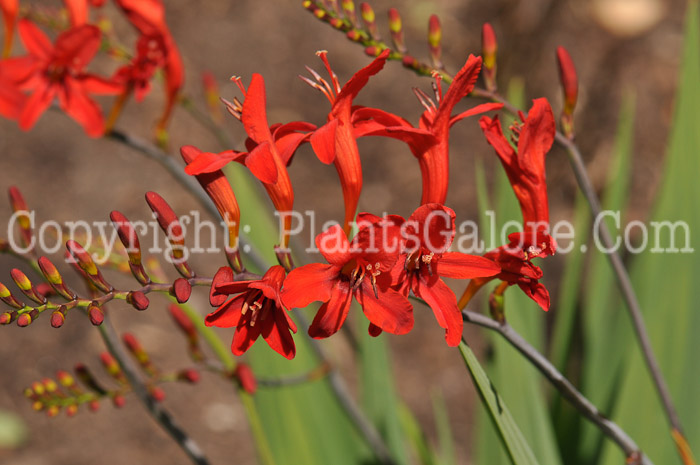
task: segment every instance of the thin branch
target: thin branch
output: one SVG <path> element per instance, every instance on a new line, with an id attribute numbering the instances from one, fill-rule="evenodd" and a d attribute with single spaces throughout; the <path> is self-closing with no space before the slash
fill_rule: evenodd
<path id="1" fill-rule="evenodd" d="M 154 145 L 145 140 L 115 129 L 105 136 L 123 144 L 157 162 L 166 169 L 175 180 L 183 187 L 215 218 L 221 218 L 215 206 L 211 200 L 201 188 L 195 179 L 184 172 L 183 167 L 179 164 L 170 156 Z M 258 251 L 249 242 L 242 233 L 240 239 L 240 247 L 244 250 L 250 250 L 246 254 L 247 258 L 258 268 L 261 270 L 267 269 L 267 264 Z"/>
<path id="2" fill-rule="evenodd" d="M 108 350 L 120 365 L 135 394 L 143 404 L 148 412 L 153 418 L 164 430 L 183 450 L 196 465 L 209 465 L 209 462 L 196 442 L 185 433 L 174 421 L 168 412 L 153 399 L 147 388 L 138 375 L 137 370 L 133 363 L 120 344 L 119 339 L 106 314 L 103 323 L 98 328 Z"/>
<path id="3" fill-rule="evenodd" d="M 465 310 L 462 313 L 464 321 L 496 331 L 533 364 L 576 409 L 585 417 L 595 425 L 621 448 L 627 458 L 634 460 L 641 465 L 652 465 L 651 461 L 643 454 L 633 439 L 614 422 L 606 417 L 585 397 L 578 391 L 574 385 L 557 370 L 555 366 L 531 345 L 507 323 L 502 324 L 482 314 Z"/>

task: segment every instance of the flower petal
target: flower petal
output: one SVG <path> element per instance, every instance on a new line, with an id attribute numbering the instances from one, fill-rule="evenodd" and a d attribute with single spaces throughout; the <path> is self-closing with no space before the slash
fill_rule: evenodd
<path id="1" fill-rule="evenodd" d="M 269 129 L 266 113 L 266 96 L 264 83 L 264 79 L 260 74 L 254 73 L 246 93 L 241 113 L 241 120 L 248 136 L 258 143 L 266 142 L 272 142 L 272 136 Z"/>
<path id="2" fill-rule="evenodd" d="M 545 171 L 545 155 L 550 149 L 553 143 L 556 131 L 554 118 L 551 107 L 545 98 L 535 99 L 521 130 L 518 145 L 518 150 L 520 161 L 520 166 L 530 174 L 539 178 L 543 178 Z"/>
<path id="3" fill-rule="evenodd" d="M 56 87 L 54 86 L 46 85 L 45 87 L 39 88 L 35 91 L 27 101 L 19 117 L 19 125 L 21 129 L 26 130 L 30 129 L 36 122 L 43 113 L 51 104 L 56 94 Z"/>
<path id="4" fill-rule="evenodd" d="M 308 334 L 315 339 L 325 338 L 334 334 L 340 329 L 346 318 L 350 308 L 352 293 L 348 282 L 342 281 L 337 281 L 331 292 L 330 298 L 327 303 L 323 304 L 320 308 L 308 330 Z"/>
<path id="5" fill-rule="evenodd" d="M 88 136 L 93 137 L 98 137 L 102 135 L 104 131 L 104 119 L 100 108 L 95 101 L 90 98 L 82 87 L 79 82 L 71 78 L 67 78 L 63 88 L 64 93 L 59 92 L 59 103 L 63 110 L 72 118 L 82 126 Z"/>
<path id="6" fill-rule="evenodd" d="M 283 309 L 277 307 L 272 310 L 274 315 L 268 316 L 263 323 L 262 335 L 270 347 L 278 353 L 288 359 L 293 359 L 296 353 L 295 344 Z"/>
<path id="7" fill-rule="evenodd" d="M 230 162 L 244 155 L 243 154 L 231 151 L 229 151 L 218 154 L 207 152 L 200 152 L 194 160 L 185 167 L 185 172 L 190 175 L 196 175 L 204 173 L 211 173 L 217 171 Z"/>
<path id="8" fill-rule="evenodd" d="M 75 27 L 64 32 L 58 36 L 55 43 L 54 56 L 56 60 L 76 71 L 81 71 L 92 59 L 99 49 L 101 36 L 101 32 L 96 26 L 88 25 L 84 25 Z"/>
<path id="9" fill-rule="evenodd" d="M 261 332 L 261 325 L 250 326 L 248 323 L 237 325 L 234 335 L 231 348 L 233 354 L 238 356 L 242 355 L 254 344 Z"/>
<path id="10" fill-rule="evenodd" d="M 317 301 L 327 302 L 331 297 L 331 293 L 338 274 L 338 268 L 334 266 L 318 263 L 314 263 L 299 267 L 291 271 L 287 276 L 284 282 L 284 286 L 281 292 L 282 301 L 287 308 L 304 308 L 312 302 Z"/>
<path id="11" fill-rule="evenodd" d="M 310 142 L 315 154 L 322 163 L 327 164 L 332 164 L 336 157 L 336 131 L 338 124 L 338 119 L 333 119 L 313 132 L 310 138 Z"/>
<path id="12" fill-rule="evenodd" d="M 439 276 L 460 279 L 469 279 L 493 276 L 501 272 L 501 268 L 493 261 L 485 257 L 455 252 L 448 252 L 443 254 L 437 262 L 436 267 L 436 272 Z"/>
<path id="13" fill-rule="evenodd" d="M 315 243 L 320 252 L 323 256 L 331 265 L 344 266 L 351 258 L 349 251 L 350 245 L 342 228 L 338 225 L 334 225 L 315 237 Z"/>
<path id="14" fill-rule="evenodd" d="M 448 345 L 452 347 L 459 345 L 462 336 L 463 324 L 461 313 L 458 307 L 455 295 L 451 289 L 440 279 L 436 275 L 425 280 L 422 276 L 414 290 L 419 297 L 423 298 L 433 311 L 439 325 L 446 330 L 445 338 Z"/>
<path id="15" fill-rule="evenodd" d="M 450 122 L 450 126 L 454 125 L 457 122 L 465 118 L 473 116 L 487 112 L 501 109 L 504 105 L 500 103 L 484 103 L 458 114 L 451 117 Z"/>
<path id="16" fill-rule="evenodd" d="M 241 310 L 247 296 L 245 294 L 241 294 L 227 301 L 216 310 L 205 317 L 205 322 L 206 326 L 214 326 L 224 328 L 238 326 L 241 316 Z"/>
<path id="17" fill-rule="evenodd" d="M 365 314 L 371 323 L 385 331 L 390 333 L 399 335 L 408 333 L 412 328 L 414 323 L 413 316 L 413 307 L 405 296 L 389 288 L 383 292 L 379 293 L 379 299 L 374 295 L 374 291 L 368 279 L 365 279 L 360 287 L 355 293 L 356 298 L 362 307 Z"/>
<path id="18" fill-rule="evenodd" d="M 255 147 L 248 155 L 245 160 L 245 164 L 256 178 L 262 182 L 268 184 L 274 184 L 277 182 L 279 174 L 275 162 L 271 147 L 269 142 L 262 142 Z"/>
<path id="19" fill-rule="evenodd" d="M 33 23 L 27 19 L 19 20 L 18 27 L 18 31 L 22 41 L 29 54 L 42 59 L 46 60 L 50 59 L 54 48 L 52 43 L 46 34 Z"/>
<path id="20" fill-rule="evenodd" d="M 531 283 L 518 283 L 519 287 L 525 292 L 525 294 L 537 303 L 544 311 L 548 311 L 550 306 L 550 297 L 548 292 L 544 285 L 536 281 L 532 281 Z"/>

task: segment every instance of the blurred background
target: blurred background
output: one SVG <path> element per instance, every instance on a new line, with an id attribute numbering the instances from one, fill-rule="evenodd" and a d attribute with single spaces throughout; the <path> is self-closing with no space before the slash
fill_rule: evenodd
<path id="1" fill-rule="evenodd" d="M 633 93 L 637 100 L 630 199 L 625 220 L 646 219 L 656 193 L 668 136 L 681 50 L 684 0 L 545 0 L 480 2 L 465 0 L 373 0 L 380 32 L 388 39 L 387 9 L 394 6 L 401 11 L 409 51 L 427 61 L 427 24 L 430 13 L 439 15 L 443 27 L 444 61 L 449 72 L 456 72 L 470 53 L 479 54 L 481 24 L 491 22 L 499 39 L 498 82 L 504 91 L 512 79 L 524 82 L 526 99 L 547 97 L 558 115 L 562 105 L 554 49 L 560 44 L 568 49 L 578 69 L 580 93 L 576 114 L 577 140 L 595 186 L 603 187 L 623 93 Z M 302 8 L 300 1 L 216 0 L 195 2 L 167 0 L 166 8 L 169 25 L 183 56 L 187 72 L 185 92 L 201 109 L 206 108 L 199 74 L 205 70 L 214 74 L 223 96 L 230 99 L 239 94 L 228 78 L 238 74 L 246 84 L 253 72 L 265 76 L 270 123 L 302 120 L 322 124 L 329 108 L 327 100 L 297 77 L 307 66 L 323 71 L 315 52 L 324 49 L 342 83 L 369 61 L 360 48 Z M 32 383 L 81 362 L 98 370 L 102 341 L 85 318 L 73 317 L 59 331 L 50 327 L 46 317 L 25 330 L 12 325 L 1 330 L 2 375 L 0 379 L 0 410 L 19 418 L 27 434 L 18 444 L 0 442 L 0 462 L 13 465 L 152 464 L 185 464 L 189 461 L 152 420 L 133 396 L 124 408 L 115 410 L 107 401 L 96 415 L 83 410 L 74 418 L 34 413 L 21 391 Z M 106 221 L 111 210 L 117 209 L 133 220 L 151 218 L 142 196 L 150 189 L 161 194 L 179 214 L 198 208 L 197 203 L 154 162 L 113 141 L 88 139 L 77 124 L 59 112 L 47 112 L 31 132 L 21 132 L 13 121 L 0 120 L 0 191 L 14 185 L 20 188 L 39 221 Z M 445 346 L 442 332 L 429 312 L 416 312 L 416 329 L 406 337 L 386 336 L 391 344 L 399 396 L 411 407 L 431 441 L 436 438 L 430 397 L 439 391 L 447 401 L 459 464 L 473 464 L 474 410 L 481 407 L 457 352 Z M 215 463 L 256 464 L 254 447 L 242 408 L 225 381 L 206 373 L 198 386 L 167 385 L 165 405 Z M 360 141 L 365 181 L 359 210 L 409 215 L 420 201 L 421 185 L 419 167 L 404 144 L 370 137 Z M 119 302 L 108 307 L 116 328 L 136 334 L 159 365 L 179 369 L 187 359 L 185 345 L 166 313 L 166 299 L 153 297 L 149 311 L 138 313 Z M 453 130 L 449 202 L 460 220 L 477 217 L 473 160 L 482 158 L 489 174 L 497 164 L 474 119 L 459 123 Z M 307 145 L 298 153 L 290 169 L 298 210 L 315 209 L 320 221 L 341 218 L 342 196 L 334 168 L 320 164 Z M 415 75 L 391 61 L 360 94 L 355 103 L 381 107 L 417 123 L 422 108 L 410 89 L 418 87 L 430 93 L 430 80 Z M 552 220 L 571 219 L 577 186 L 564 153 L 556 147 L 546 160 Z M 158 82 L 143 104 L 129 103 L 117 127 L 147 139 L 164 101 Z M 208 151 L 220 151 L 216 141 L 182 108 L 172 118 L 169 150 L 175 154 L 178 147 L 190 143 Z M 354 375 L 349 350 L 342 341 L 330 343 L 337 363 L 353 382 Z M 111 3 L 97 13 L 113 19 L 119 37 L 134 37 Z M 245 133 L 238 121 L 227 116 L 225 126 L 240 151 Z M 480 355 L 489 351 L 480 331 L 468 326 L 467 336 Z M 224 262 L 219 258 L 194 260 L 198 270 L 211 274 Z M 9 282 L 9 269 L 24 266 L 4 255 L 0 264 L 0 281 Z M 205 313 L 210 310 L 203 290 L 197 290 L 192 301 Z M 555 277 L 563 257 L 555 257 L 545 265 L 545 273 Z M 0 218 L 10 218 L 8 203 L 0 203 Z M 61 8 L 58 1 L 33 2 L 49 8 Z M 556 297 L 556 279 L 545 283 Z M 14 55 L 24 53 L 20 41 L 16 39 Z M 475 105 L 473 100 L 464 100 L 459 108 Z M 227 342 L 231 331 L 222 331 Z"/>

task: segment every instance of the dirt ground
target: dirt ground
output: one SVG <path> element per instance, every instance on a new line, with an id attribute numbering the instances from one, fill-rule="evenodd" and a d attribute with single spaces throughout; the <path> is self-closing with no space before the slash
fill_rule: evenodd
<path id="1" fill-rule="evenodd" d="M 422 0 L 374 1 L 381 33 L 389 36 L 384 12 L 393 5 L 402 11 L 409 49 L 419 57 L 428 58 L 424 37 L 430 12 L 443 18 L 444 58 L 449 71 L 455 72 L 468 54 L 480 51 L 480 26 L 491 21 L 499 38 L 499 82 L 503 88 L 511 77 L 524 79 L 527 99 L 546 96 L 557 112 L 562 107 L 554 51 L 559 44 L 567 47 L 577 66 L 581 85 L 577 119 L 578 140 L 595 185 L 603 183 L 623 91 L 636 94 L 635 157 L 628 219 L 644 218 L 653 199 L 664 155 L 681 48 L 684 2 L 680 0 L 574 1 L 539 0 L 517 1 Z M 203 108 L 199 72 L 212 71 L 227 99 L 239 95 L 227 78 L 237 74 L 247 80 L 254 71 L 265 76 L 270 121 L 304 120 L 321 123 L 329 107 L 324 98 L 297 78 L 306 65 L 322 70 L 314 51 L 325 49 L 342 83 L 368 61 L 362 50 L 303 9 L 299 0 L 251 0 L 194 2 L 167 0 L 167 17 L 188 69 L 186 92 Z M 50 327 L 46 317 L 24 330 L 14 325 L 1 329 L 0 409 L 23 417 L 29 432 L 28 441 L 16 450 L 0 450 L 0 462 L 10 465 L 185 464 L 189 462 L 132 397 L 121 410 L 105 403 L 99 413 L 51 419 L 33 412 L 21 391 L 33 382 L 80 362 L 98 368 L 102 341 L 85 318 L 74 317 L 59 331 Z M 149 218 L 143 195 L 148 190 L 158 191 L 181 213 L 198 206 L 157 164 L 112 141 L 87 139 L 75 123 L 57 112 L 47 112 L 31 132 L 22 133 L 12 121 L 0 120 L 0 191 L 14 184 L 22 189 L 29 204 L 42 220 L 106 220 L 110 210 L 119 209 L 130 218 Z M 435 437 L 429 393 L 441 389 L 448 402 L 453 430 L 466 440 L 457 441 L 459 463 L 470 464 L 470 440 L 476 402 L 475 394 L 456 351 L 448 349 L 431 315 L 420 313 L 412 334 L 391 340 L 400 395 L 414 411 L 431 438 Z M 205 375 L 199 386 L 168 385 L 165 404 L 205 450 L 212 463 L 254 464 L 255 456 L 242 409 L 223 380 Z M 409 215 L 420 199 L 420 172 L 406 148 L 394 141 L 362 140 L 360 146 L 365 164 L 365 184 L 360 209 Z M 496 161 L 474 121 L 467 121 L 454 128 L 449 203 L 459 218 L 476 217 L 473 158 L 484 157 L 490 170 Z M 290 170 L 300 210 L 315 208 L 321 219 L 339 218 L 341 195 L 334 169 L 317 163 L 309 147 L 301 150 Z M 111 313 L 118 330 L 135 332 L 161 366 L 176 368 L 185 356 L 184 344 L 173 343 L 171 322 L 164 323 L 164 299 L 154 299 L 151 310 L 139 314 L 117 305 Z M 400 114 L 415 123 L 422 109 L 410 88 L 430 89 L 429 80 L 410 74 L 397 63 L 390 63 L 360 95 L 356 103 L 373 105 Z M 552 219 L 569 218 L 577 187 L 563 153 L 556 148 L 547 159 Z M 143 105 L 130 104 L 118 127 L 147 138 L 163 99 L 158 84 Z M 219 151 L 216 141 L 182 109 L 172 123 L 171 148 L 192 143 L 205 150 Z M 0 259 L 0 281 L 9 283 L 9 269 L 22 265 L 8 256 Z M 235 141 L 242 141 L 243 130 L 232 117 L 225 125 Z M 483 351 L 479 330 L 468 329 L 471 338 Z M 194 298 L 204 313 L 209 310 L 201 291 Z M 10 217 L 9 205 L 0 202 L 0 217 Z M 555 258 L 546 270 L 556 270 L 559 262 Z M 104 14 L 115 13 L 110 5 Z"/>

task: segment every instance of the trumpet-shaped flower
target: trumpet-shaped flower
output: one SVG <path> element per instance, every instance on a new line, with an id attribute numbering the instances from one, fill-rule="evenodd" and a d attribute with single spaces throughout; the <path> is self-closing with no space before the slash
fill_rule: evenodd
<path id="1" fill-rule="evenodd" d="M 86 73 L 85 68 L 98 50 L 100 42 L 100 30 L 94 26 L 86 25 L 73 28 L 59 35 L 54 43 L 35 25 L 27 20 L 21 20 L 18 27 L 21 39 L 28 51 L 28 55 L 0 61 L 0 75 L 12 82 L 22 90 L 32 92 L 19 115 L 19 126 L 26 130 L 31 128 L 57 96 L 60 107 L 83 127 L 88 135 L 94 137 L 100 136 L 103 131 L 103 119 L 101 111 L 97 104 L 91 99 L 90 94 L 112 94 L 120 92 L 119 86 L 100 77 Z"/>
<path id="2" fill-rule="evenodd" d="M 244 95 L 243 104 L 229 104 L 229 111 L 241 120 L 248 135 L 246 142 L 247 152 L 226 151 L 220 154 L 202 153 L 188 165 L 185 171 L 191 175 L 214 172 L 233 160 L 244 163 L 263 184 L 275 208 L 284 220 L 281 235 L 281 246 L 286 249 L 288 245 L 292 217 L 290 213 L 293 209 L 294 195 L 287 168 L 297 148 L 309 138 L 309 132 L 317 128 L 313 124 L 302 122 L 295 122 L 279 125 L 268 126 L 266 110 L 266 96 L 263 77 L 254 73 L 250 84 L 247 90 L 237 78 L 236 81 Z"/>
<path id="3" fill-rule="evenodd" d="M 442 277 L 462 279 L 469 279 L 493 276 L 501 272 L 501 268 L 489 258 L 448 251 L 455 235 L 455 214 L 453 210 L 438 204 L 427 204 L 418 208 L 402 226 L 404 240 L 404 251 L 392 269 L 392 280 L 394 287 L 407 296 L 410 290 L 430 306 L 440 326 L 445 329 L 445 337 L 449 346 L 457 346 L 461 340 L 463 322 L 454 292 L 443 282 Z"/>
<path id="4" fill-rule="evenodd" d="M 331 68 L 327 58 L 327 52 L 323 51 L 317 53 L 323 62 L 331 80 L 330 84 L 314 72 L 309 69 L 316 81 L 304 78 L 306 82 L 323 93 L 331 103 L 331 110 L 328 115 L 327 122 L 313 133 L 310 140 L 313 149 L 320 161 L 327 164 L 334 163 L 341 183 L 345 207 L 343 227 L 347 235 L 350 231 L 350 224 L 353 220 L 357 209 L 363 181 L 361 165 L 356 139 L 356 135 L 353 130 L 353 113 L 356 108 L 352 106 L 353 100 L 367 83 L 370 77 L 378 73 L 384 66 L 390 52 L 386 49 L 374 60 L 370 64 L 356 72 L 353 76 L 342 88 L 337 77 Z"/>
<path id="5" fill-rule="evenodd" d="M 271 267 L 260 280 L 217 282 L 211 294 L 216 298 L 228 295 L 234 295 L 234 297 L 224 302 L 213 312 L 206 316 L 205 321 L 206 326 L 227 327 L 236 327 L 231 348 L 233 355 L 243 355 L 261 335 L 271 348 L 287 359 L 294 358 L 296 349 L 291 333 L 296 333 L 297 329 L 295 324 L 289 316 L 280 299 L 280 292 L 285 276 L 284 268 L 277 265 Z"/>
<path id="6" fill-rule="evenodd" d="M 418 128 L 414 128 L 404 119 L 376 109 L 364 108 L 357 111 L 353 122 L 356 128 L 355 136 L 376 135 L 392 137 L 406 142 L 413 154 L 419 161 L 422 177 L 422 193 L 421 204 L 435 203 L 444 204 L 447 196 L 449 180 L 449 129 L 457 122 L 465 118 L 501 108 L 503 104 L 495 103 L 482 104 L 458 114 L 451 115 L 455 105 L 472 91 L 480 71 L 482 62 L 481 58 L 470 55 L 465 64 L 456 75 L 443 97 L 441 89 L 441 77 L 436 73 L 435 95 L 437 103 L 421 91 L 416 91 L 417 96 L 426 109 L 421 116 Z"/>
<path id="7" fill-rule="evenodd" d="M 316 237 L 316 245 L 329 264 L 313 263 L 292 270 L 285 281 L 281 298 L 287 307 L 303 308 L 315 301 L 323 302 L 309 329 L 309 335 L 315 338 L 329 337 L 338 331 L 347 317 L 353 296 L 362 307 L 364 313 L 370 322 L 370 334 L 377 335 L 381 330 L 396 334 L 408 333 L 413 327 L 412 307 L 406 297 L 391 287 L 391 270 L 399 255 L 399 230 L 389 218 L 366 227 L 362 227 L 350 243 L 340 225 L 333 226 Z"/>

